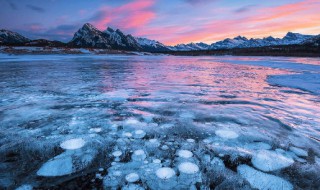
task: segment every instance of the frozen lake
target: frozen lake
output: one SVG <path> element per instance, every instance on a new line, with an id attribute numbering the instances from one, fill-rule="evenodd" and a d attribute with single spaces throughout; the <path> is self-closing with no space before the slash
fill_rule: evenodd
<path id="1" fill-rule="evenodd" d="M 184 57 L 162 56 L 95 56 L 91 55 L 75 56 L 48 55 L 38 56 L 14 56 L 0 55 L 0 188 L 34 188 L 131 189 L 252 189 L 316 189 L 320 187 L 320 59 L 257 57 Z"/>

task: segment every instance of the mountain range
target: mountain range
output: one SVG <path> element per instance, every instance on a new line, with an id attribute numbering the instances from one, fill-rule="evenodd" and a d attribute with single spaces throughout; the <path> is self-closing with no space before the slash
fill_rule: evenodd
<path id="1" fill-rule="evenodd" d="M 320 35 L 315 36 L 313 35 L 305 35 L 297 33 L 288 32 L 283 38 L 275 38 L 271 36 L 264 38 L 253 38 L 249 39 L 242 36 L 238 36 L 232 39 L 228 38 L 211 44 L 197 43 L 179 44 L 175 46 L 167 46 L 158 41 L 139 37 L 135 37 L 129 34 L 124 34 L 121 30 L 117 29 L 115 30 L 109 27 L 102 32 L 89 23 L 85 23 L 74 35 L 73 39 L 67 43 L 56 41 L 44 40 L 46 39 L 31 40 L 15 32 L 7 30 L 0 30 L 0 45 L 11 45 L 34 46 L 65 47 L 90 48 L 97 48 L 117 50 L 138 51 L 156 52 L 177 51 L 186 51 L 209 50 L 218 50 L 240 48 L 269 47 L 268 46 L 299 45 L 319 46 Z"/>

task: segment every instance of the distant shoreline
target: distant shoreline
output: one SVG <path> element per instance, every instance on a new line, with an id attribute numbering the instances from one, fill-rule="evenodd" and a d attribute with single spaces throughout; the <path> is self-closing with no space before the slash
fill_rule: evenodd
<path id="1" fill-rule="evenodd" d="M 166 52 L 167 54 L 179 56 L 220 56 L 224 55 L 241 56 L 275 56 L 298 57 L 320 57 L 320 47 L 300 45 L 288 45 L 284 46 L 270 46 L 266 47 L 246 48 L 225 49 L 217 50 L 208 50 L 186 51 L 176 51 Z"/>
<path id="2" fill-rule="evenodd" d="M 173 51 L 151 52 L 135 51 L 115 50 L 92 48 L 78 48 L 58 47 L 36 46 L 9 46 L 0 46 L 0 53 L 18 55 L 53 55 L 82 54 L 105 55 L 111 54 L 130 55 L 162 55 L 185 56 L 228 56 L 226 55 L 235 56 L 273 56 L 296 57 L 320 57 L 320 47 L 299 45 L 274 46 L 251 48 L 239 48 L 231 49 L 209 50 L 180 51 Z"/>

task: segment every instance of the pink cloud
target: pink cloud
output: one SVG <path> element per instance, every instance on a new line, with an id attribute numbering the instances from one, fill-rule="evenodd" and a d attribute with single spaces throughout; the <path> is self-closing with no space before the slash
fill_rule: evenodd
<path id="1" fill-rule="evenodd" d="M 144 26 L 150 22 L 156 16 L 154 12 L 151 8 L 154 4 L 154 0 L 135 0 L 135 1 L 128 3 L 118 7 L 107 7 L 109 6 L 102 7 L 95 17 L 92 20 L 93 24 L 99 29 L 104 30 L 109 25 L 115 26 L 122 29 L 138 29 Z"/>

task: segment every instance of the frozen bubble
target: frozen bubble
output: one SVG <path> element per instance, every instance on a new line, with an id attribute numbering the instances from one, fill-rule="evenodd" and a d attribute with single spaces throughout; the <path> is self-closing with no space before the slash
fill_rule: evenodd
<path id="1" fill-rule="evenodd" d="M 122 188 L 121 190 L 144 190 L 146 189 L 141 186 L 136 184 L 129 184 L 123 187 Z"/>
<path id="2" fill-rule="evenodd" d="M 187 139 L 187 142 L 192 143 L 196 142 L 195 141 L 194 139 Z"/>
<path id="3" fill-rule="evenodd" d="M 145 137 L 146 133 L 145 131 L 141 130 L 136 130 L 134 133 L 134 137 L 137 138 L 141 138 Z"/>
<path id="4" fill-rule="evenodd" d="M 193 154 L 191 151 L 187 150 L 179 150 L 177 154 L 178 154 L 179 157 L 185 158 L 188 159 L 186 158 L 190 158 L 194 155 Z"/>
<path id="5" fill-rule="evenodd" d="M 154 163 L 158 164 L 162 162 L 161 161 L 160 159 L 154 159 L 153 162 Z"/>
<path id="6" fill-rule="evenodd" d="M 77 151 L 71 150 L 66 151 L 55 157 L 49 160 L 41 166 L 41 168 L 37 171 L 37 175 L 40 176 L 50 177 L 53 176 L 62 176 L 77 172 L 83 169 L 92 163 L 97 154 L 97 151 L 93 149 L 89 149 L 84 151 L 76 150 Z"/>
<path id="7" fill-rule="evenodd" d="M 146 157 L 146 155 L 144 151 L 142 150 L 138 150 L 134 151 L 132 155 L 132 159 L 136 161 L 143 161 Z"/>
<path id="8" fill-rule="evenodd" d="M 150 139 L 149 138 L 148 143 L 147 145 L 153 147 L 159 147 L 160 146 L 160 142 L 156 139 Z"/>
<path id="9" fill-rule="evenodd" d="M 289 150 L 296 154 L 298 156 L 307 157 L 308 156 L 308 152 L 300 148 L 294 147 L 290 147 Z"/>
<path id="10" fill-rule="evenodd" d="M 131 182 L 129 183 L 133 183 L 139 180 L 140 178 L 138 174 L 136 173 L 131 173 L 125 176 L 126 181 Z"/>
<path id="11" fill-rule="evenodd" d="M 175 171 L 171 168 L 167 167 L 165 167 L 158 169 L 156 172 L 156 176 L 161 179 L 168 179 L 176 175 Z"/>
<path id="12" fill-rule="evenodd" d="M 206 144 L 212 143 L 211 142 L 211 140 L 209 139 L 205 139 L 202 141 Z"/>
<path id="13" fill-rule="evenodd" d="M 118 157 L 122 155 L 122 152 L 120 151 L 115 151 L 111 154 L 115 157 Z"/>
<path id="14" fill-rule="evenodd" d="M 48 177 L 53 176 L 61 176 L 71 174 L 73 171 L 72 166 L 73 168 L 73 164 L 71 155 L 63 153 L 55 157 L 42 165 L 40 169 L 37 171 L 37 175 L 40 176 L 44 176 Z"/>
<path id="15" fill-rule="evenodd" d="M 128 118 L 130 119 L 125 120 L 125 124 L 128 125 L 136 125 L 140 123 L 140 121 L 136 119 L 132 118 Z"/>
<path id="16" fill-rule="evenodd" d="M 26 184 L 22 185 L 15 189 L 16 190 L 32 190 L 33 188 L 33 186 L 29 184 Z"/>
<path id="17" fill-rule="evenodd" d="M 85 144 L 86 142 L 81 138 L 77 138 L 73 139 L 67 140 L 61 143 L 60 146 L 61 148 L 69 150 L 77 149 L 82 148 Z"/>
<path id="18" fill-rule="evenodd" d="M 215 134 L 220 137 L 226 139 L 233 139 L 238 138 L 239 135 L 233 131 L 229 130 L 219 130 L 215 131 Z"/>
<path id="19" fill-rule="evenodd" d="M 102 131 L 102 129 L 100 128 L 91 128 L 90 131 L 98 133 Z"/>
<path id="20" fill-rule="evenodd" d="M 263 171 L 272 171 L 284 168 L 289 166 L 293 164 L 294 163 L 293 159 L 286 156 L 278 152 L 266 150 L 261 150 L 256 154 L 254 155 L 251 161 L 252 161 L 253 166 Z"/>
<path id="21" fill-rule="evenodd" d="M 132 133 L 128 132 L 123 133 L 123 137 L 124 136 L 129 138 L 132 137 Z"/>
<path id="22" fill-rule="evenodd" d="M 261 190 L 292 190 L 293 188 L 292 184 L 289 182 L 279 177 L 261 172 L 256 170 L 252 168 L 247 165 L 239 165 L 237 168 L 238 173 L 250 183 L 251 187 Z"/>
<path id="23" fill-rule="evenodd" d="M 199 172 L 199 168 L 196 164 L 189 162 L 185 162 L 181 163 L 178 167 L 179 171 L 186 174 L 194 174 L 198 172 Z"/>
<path id="24" fill-rule="evenodd" d="M 164 145 L 160 148 L 163 150 L 168 150 L 170 148 L 166 145 Z"/>

